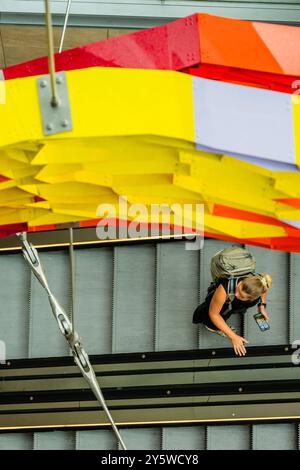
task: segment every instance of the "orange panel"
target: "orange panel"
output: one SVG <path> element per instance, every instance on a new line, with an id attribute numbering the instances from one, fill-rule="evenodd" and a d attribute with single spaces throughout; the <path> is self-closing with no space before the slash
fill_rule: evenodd
<path id="1" fill-rule="evenodd" d="M 212 64 L 249 69 L 281 74 L 299 75 L 300 71 L 300 28 L 291 26 L 267 24 L 268 23 L 250 22 L 220 17 L 204 14 L 199 14 L 198 19 L 200 42 L 200 54 L 201 62 Z"/>
<path id="2" fill-rule="evenodd" d="M 289 205 L 293 207 L 300 208 L 300 198 L 278 198 L 280 199 L 275 199 L 276 201 Z"/>

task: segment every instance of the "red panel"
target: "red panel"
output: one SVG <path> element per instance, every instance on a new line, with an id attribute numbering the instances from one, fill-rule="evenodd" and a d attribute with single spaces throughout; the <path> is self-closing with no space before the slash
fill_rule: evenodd
<path id="1" fill-rule="evenodd" d="M 300 208 L 300 198 L 280 198 L 278 199 L 274 199 L 277 201 L 291 206 L 296 208 Z"/>
<path id="2" fill-rule="evenodd" d="M 199 37 L 197 19 L 197 14 L 177 20 L 166 25 L 141 31 L 76 48 L 55 55 L 56 71 L 93 67 L 92 66 L 156 69 L 180 70 L 198 64 L 200 60 Z M 44 57 L 3 69 L 5 79 L 9 79 L 48 73 L 47 57 Z"/>
<path id="3" fill-rule="evenodd" d="M 18 232 L 26 231 L 28 230 L 27 223 L 20 223 L 18 224 L 12 224 L 4 225 L 0 225 L 0 238 L 3 238 L 14 234 Z"/>
<path id="4" fill-rule="evenodd" d="M 234 208 L 220 204 L 214 204 L 213 215 L 215 215 L 242 220 L 245 220 L 260 223 L 271 225 L 280 226 L 286 228 L 287 224 L 278 220 L 275 218 L 252 212 Z"/>
<path id="5" fill-rule="evenodd" d="M 300 84 L 299 77 L 295 76 L 275 74 L 263 72 L 253 71 L 245 69 L 241 69 L 225 66 L 221 66 L 206 64 L 201 64 L 198 66 L 184 70 L 183 72 L 196 76 L 211 79 L 248 86 L 253 86 L 257 88 L 263 88 L 290 94 L 294 94 L 299 88 Z"/>
<path id="6" fill-rule="evenodd" d="M 44 231 L 55 230 L 60 228 L 58 224 L 52 224 L 48 225 L 45 225 L 29 227 L 27 231 L 30 232 L 35 232 Z"/>
<path id="7" fill-rule="evenodd" d="M 5 182 L 11 180 L 11 178 L 9 178 L 3 175 L 0 175 L 0 183 Z"/>
<path id="8" fill-rule="evenodd" d="M 291 252 L 300 253 L 300 238 L 286 237 L 260 238 L 255 238 L 245 239 L 247 238 L 240 239 L 223 235 L 219 235 L 209 232 L 205 232 L 205 236 L 216 239 L 237 243 L 246 244 L 257 246 L 267 249 L 278 250 L 286 252 Z"/>

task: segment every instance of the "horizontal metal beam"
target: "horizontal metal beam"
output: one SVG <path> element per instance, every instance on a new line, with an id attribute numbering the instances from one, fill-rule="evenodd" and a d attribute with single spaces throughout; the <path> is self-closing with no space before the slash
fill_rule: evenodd
<path id="1" fill-rule="evenodd" d="M 68 26 L 105 27 L 115 27 L 136 28 L 140 29 L 159 25 L 172 20 L 193 14 L 197 12 L 208 13 L 233 18 L 295 24 L 300 23 L 300 4 L 295 0 L 284 2 L 266 0 L 253 2 L 247 1 L 232 2 L 228 1 L 201 1 L 159 0 L 132 0 L 131 4 L 124 1 L 115 2 L 91 1 L 74 1 L 72 7 Z M 2 0 L 0 22 L 7 24 L 44 24 L 44 6 L 42 0 Z M 62 25 L 65 12 L 65 1 L 55 0 L 52 3 L 53 20 L 55 25 Z"/>
<path id="2" fill-rule="evenodd" d="M 153 426 L 162 425 L 166 426 L 171 425 L 193 425 L 203 423 L 263 422 L 278 421 L 291 421 L 300 418 L 299 406 L 299 402 L 288 402 L 290 403 L 252 404 L 230 405 L 210 407 L 172 407 L 163 409 L 159 408 L 155 409 L 148 406 L 146 409 L 126 410 L 118 410 L 113 412 L 114 418 L 118 427 Z M 64 412 L 55 410 L 54 412 L 40 413 L 14 414 L 0 415 L 1 419 L 0 430 L 5 432 L 15 430 L 22 430 L 57 429 L 108 428 L 108 424 L 105 419 L 104 413 L 100 411 L 74 411 Z"/>
<path id="3" fill-rule="evenodd" d="M 300 369 L 291 362 L 290 347 L 273 347 L 273 352 L 277 350 L 277 354 L 271 354 L 272 347 L 248 348 L 249 354 L 246 358 L 232 357 L 232 350 L 221 350 L 219 358 L 210 351 L 193 351 L 177 351 L 161 353 L 94 356 L 92 361 L 104 395 L 116 421 L 122 426 L 170 424 L 177 423 L 192 423 L 243 420 L 297 419 L 300 414 Z M 15 361 L 0 368 L 0 429 L 52 427 L 67 427 L 108 426 L 105 416 L 99 409 L 92 394 L 86 387 L 75 365 L 67 358 L 32 359 Z M 230 351 L 231 357 L 226 354 Z"/>
<path id="4" fill-rule="evenodd" d="M 122 245 L 127 244 L 167 242 L 179 242 L 183 240 L 188 240 L 186 237 L 190 234 L 185 234 L 186 236 L 181 239 L 170 231 L 170 235 L 161 235 L 150 237 L 144 237 L 117 239 L 100 240 L 96 234 L 96 227 L 86 228 L 76 228 L 74 222 L 73 226 L 74 242 L 73 241 L 74 248 L 86 246 L 94 246 L 98 245 L 107 246 Z M 64 224 L 60 224 L 61 228 L 55 230 L 35 232 L 28 232 L 27 235 L 29 241 L 38 249 L 44 249 L 65 247 L 69 247 L 70 241 L 69 228 L 62 228 Z M 0 252 L 16 252 L 21 251 L 21 245 L 17 237 L 13 235 L 11 236 L 0 238 Z"/>
<path id="5" fill-rule="evenodd" d="M 273 346 L 257 346 L 247 347 L 247 355 L 243 357 L 237 358 L 234 354 L 232 348 L 220 348 L 167 351 L 120 353 L 96 355 L 89 355 L 92 363 L 98 371 L 107 366 L 112 369 L 121 368 L 128 370 L 128 367 L 132 368 L 163 367 L 178 367 L 186 365 L 189 367 L 193 364 L 197 366 L 205 364 L 212 366 L 221 365 L 229 366 L 240 364 L 238 365 L 257 366 L 260 362 L 277 363 L 283 359 L 286 362 L 291 362 L 291 355 L 294 350 L 290 345 L 275 345 Z M 49 368 L 64 367 L 65 372 L 68 366 L 75 369 L 73 357 L 48 357 L 25 359 L 8 359 L 5 364 L 0 364 L 0 377 L 18 371 L 23 375 L 24 369 L 31 370 L 46 370 Z"/>

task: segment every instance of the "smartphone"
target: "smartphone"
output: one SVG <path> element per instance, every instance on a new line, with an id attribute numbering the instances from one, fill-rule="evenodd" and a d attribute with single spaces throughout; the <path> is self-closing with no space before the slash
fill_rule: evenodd
<path id="1" fill-rule="evenodd" d="M 266 331 L 270 329 L 270 326 L 266 319 L 265 319 L 261 313 L 257 313 L 253 316 L 261 331 Z"/>

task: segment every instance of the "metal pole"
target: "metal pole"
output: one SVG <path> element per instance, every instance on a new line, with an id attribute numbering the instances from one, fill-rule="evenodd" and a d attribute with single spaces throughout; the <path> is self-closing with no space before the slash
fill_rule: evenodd
<path id="1" fill-rule="evenodd" d="M 47 37 L 48 47 L 48 60 L 49 68 L 51 83 L 52 96 L 51 101 L 51 105 L 56 108 L 59 104 L 59 101 L 57 91 L 57 87 L 55 73 L 54 45 L 53 36 L 53 32 L 51 15 L 50 8 L 49 0 L 45 0 L 46 22 Z"/>
<path id="2" fill-rule="evenodd" d="M 75 283 L 74 274 L 74 257 L 73 236 L 73 229 L 71 226 L 69 229 L 70 240 L 69 251 L 70 263 L 71 283 L 71 315 L 72 331 L 73 335 L 75 330 L 74 323 L 74 319 L 75 321 L 74 314 L 74 291 L 75 291 L 74 287 Z"/>
<path id="3" fill-rule="evenodd" d="M 59 49 L 59 53 L 61 53 L 62 52 L 64 39 L 69 16 L 72 0 L 68 0 L 68 2 L 65 16 L 64 25 L 62 33 L 61 38 Z"/>

